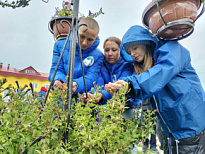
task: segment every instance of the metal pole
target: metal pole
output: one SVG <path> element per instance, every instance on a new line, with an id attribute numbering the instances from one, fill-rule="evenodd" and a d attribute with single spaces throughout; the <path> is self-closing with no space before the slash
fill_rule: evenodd
<path id="1" fill-rule="evenodd" d="M 69 57 L 68 74 L 67 84 L 68 90 L 67 95 L 68 111 L 68 119 L 67 123 L 69 126 L 70 120 L 70 113 L 72 97 L 72 93 L 73 79 L 74 69 L 75 59 L 76 45 L 77 37 L 77 33 L 78 27 L 77 29 L 78 20 L 79 4 L 79 0 L 73 0 L 73 9 L 72 26 L 71 34 L 70 49 Z"/>

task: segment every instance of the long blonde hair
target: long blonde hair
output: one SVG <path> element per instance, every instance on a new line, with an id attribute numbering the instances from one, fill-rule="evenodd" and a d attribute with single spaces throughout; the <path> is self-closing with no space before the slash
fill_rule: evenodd
<path id="1" fill-rule="evenodd" d="M 142 63 L 140 63 L 136 61 L 134 62 L 134 66 L 135 70 L 138 75 L 146 71 L 153 66 L 154 62 L 153 57 L 153 47 L 150 45 L 146 45 L 146 50 L 144 59 Z"/>

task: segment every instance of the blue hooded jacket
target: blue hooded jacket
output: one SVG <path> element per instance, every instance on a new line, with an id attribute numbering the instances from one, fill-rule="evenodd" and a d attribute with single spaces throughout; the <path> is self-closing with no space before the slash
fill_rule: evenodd
<path id="1" fill-rule="evenodd" d="M 92 46 L 85 50 L 82 50 L 82 55 L 84 70 L 87 89 L 88 90 L 90 90 L 93 86 L 93 82 L 97 80 L 97 76 L 99 72 L 103 62 L 104 57 L 103 53 L 96 47 L 99 45 L 99 38 L 97 38 L 95 42 L 92 45 Z M 77 82 L 77 89 L 74 94 L 82 93 L 86 91 L 85 90 L 83 79 L 81 64 L 80 60 L 79 47 L 77 43 L 76 44 L 75 60 L 73 81 Z M 67 73 L 68 75 L 68 70 L 70 43 L 70 39 L 69 39 L 67 44 L 61 61 L 54 79 L 54 83 L 57 80 L 61 80 L 67 83 L 66 78 Z M 49 81 L 51 81 L 55 69 L 61 53 L 64 46 L 66 40 L 64 38 L 63 40 L 59 40 L 54 44 L 53 55 L 52 64 L 49 75 Z"/>
<path id="2" fill-rule="evenodd" d="M 106 84 L 110 82 L 115 82 L 122 77 L 126 77 L 133 74 L 134 68 L 132 63 L 125 62 L 122 58 L 115 64 L 109 64 L 105 59 L 104 61 L 96 83 L 97 86 L 101 86 Z M 127 102 L 127 106 L 131 108 L 136 106 L 140 106 L 141 102 L 141 100 L 135 99 L 131 99 Z M 111 99 L 112 97 L 112 95 L 107 92 L 102 88 L 100 91 L 103 95 L 103 102 L 100 104 L 106 104 L 107 100 Z"/>
<path id="3" fill-rule="evenodd" d="M 127 43 L 139 41 L 144 40 L 151 40 L 156 46 L 154 50 L 153 56 L 154 62 L 154 66 L 146 71 L 138 75 L 133 75 L 126 78 L 125 81 L 130 81 L 133 87 L 131 91 L 127 97 L 135 97 L 143 100 L 151 97 L 151 103 L 154 108 L 159 110 L 158 116 L 164 131 L 168 136 L 170 132 L 177 140 L 184 138 L 195 136 L 205 129 L 205 94 L 198 77 L 194 69 L 191 64 L 190 52 L 176 41 L 169 41 L 163 44 L 155 38 L 150 35 L 148 30 L 140 26 L 133 26 L 127 31 L 123 37 L 121 45 L 121 49 L 125 48 Z M 122 54 L 124 59 L 131 60 L 131 58 L 123 49 Z"/>

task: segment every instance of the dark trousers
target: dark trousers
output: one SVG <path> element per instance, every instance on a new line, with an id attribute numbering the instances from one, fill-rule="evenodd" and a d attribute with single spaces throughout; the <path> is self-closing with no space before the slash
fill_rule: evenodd
<path id="1" fill-rule="evenodd" d="M 202 131 L 202 132 L 195 136 L 189 138 L 181 139 L 179 141 L 178 145 L 177 145 L 174 137 L 172 136 L 171 135 L 170 140 L 169 143 L 171 140 L 171 148 L 172 154 L 177 154 L 177 150 L 178 152 L 178 154 L 205 154 L 205 130 Z"/>

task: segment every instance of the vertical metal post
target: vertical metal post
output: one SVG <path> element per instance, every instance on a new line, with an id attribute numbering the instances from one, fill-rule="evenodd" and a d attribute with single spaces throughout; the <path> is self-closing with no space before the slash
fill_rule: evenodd
<path id="1" fill-rule="evenodd" d="M 70 50 L 69 57 L 68 74 L 67 84 L 68 90 L 67 95 L 68 111 L 68 124 L 67 122 L 68 126 L 70 122 L 70 113 L 72 97 L 72 93 L 73 79 L 74 70 L 75 58 L 76 47 L 77 35 L 78 25 L 77 27 L 78 21 L 79 4 L 79 0 L 73 0 L 73 11 L 72 24 L 71 29 L 72 27 L 71 33 Z"/>

